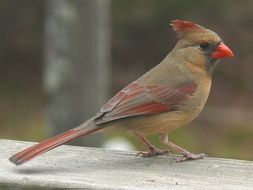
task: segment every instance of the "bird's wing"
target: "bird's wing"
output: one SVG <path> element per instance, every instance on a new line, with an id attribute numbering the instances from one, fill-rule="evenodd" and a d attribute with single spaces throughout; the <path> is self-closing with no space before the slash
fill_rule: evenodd
<path id="1" fill-rule="evenodd" d="M 127 86 L 119 92 L 101 108 L 95 119 L 96 124 L 100 124 L 115 120 L 132 116 L 145 115 L 153 114 L 171 111 L 176 110 L 180 104 L 196 91 L 197 87 L 196 83 L 188 83 L 181 86 L 177 88 L 170 88 L 166 86 L 162 85 L 152 85 L 144 86 L 137 82 L 133 82 Z"/>

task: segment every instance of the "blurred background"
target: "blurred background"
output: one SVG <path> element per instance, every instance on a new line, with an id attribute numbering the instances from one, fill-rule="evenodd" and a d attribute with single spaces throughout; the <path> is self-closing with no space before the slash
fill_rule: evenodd
<path id="1" fill-rule="evenodd" d="M 1 0 L 0 5 L 0 65 L 0 138 L 33 141 L 38 141 L 73 127 L 95 114 L 99 109 L 112 95 L 160 62 L 176 43 L 176 36 L 168 23 L 175 18 L 190 20 L 207 27 L 217 32 L 235 53 L 235 58 L 223 60 L 214 72 L 212 89 L 207 105 L 198 118 L 188 126 L 178 130 L 170 135 L 171 140 L 193 152 L 205 152 L 211 156 L 253 160 L 253 98 L 253 37 L 253 1 L 219 0 L 208 1 L 198 0 L 179 1 L 175 0 L 55 0 L 48 1 L 34 0 Z M 142 150 L 146 148 L 133 137 L 127 134 L 110 133 L 84 139 L 74 143 L 89 146 L 102 146 L 108 148 L 133 149 Z M 151 141 L 161 147 L 156 136 L 151 136 Z"/>

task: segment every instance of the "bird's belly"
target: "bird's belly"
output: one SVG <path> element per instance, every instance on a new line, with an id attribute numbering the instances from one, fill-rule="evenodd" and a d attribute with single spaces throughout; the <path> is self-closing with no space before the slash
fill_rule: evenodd
<path id="1" fill-rule="evenodd" d="M 178 112 L 174 111 L 176 112 L 163 113 L 151 116 L 144 116 L 140 118 L 136 118 L 131 121 L 129 121 L 129 127 L 134 130 L 146 135 L 152 134 L 156 134 L 169 133 L 173 131 L 178 128 L 188 124 L 190 122 L 196 117 L 196 115 L 190 114 L 186 115 L 182 113 Z"/>

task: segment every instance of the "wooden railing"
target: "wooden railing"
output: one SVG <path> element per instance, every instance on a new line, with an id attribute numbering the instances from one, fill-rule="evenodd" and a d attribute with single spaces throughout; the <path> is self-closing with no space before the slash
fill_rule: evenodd
<path id="1" fill-rule="evenodd" d="M 233 190 L 253 190 L 253 162 L 251 161 L 215 158 L 210 157 L 199 160 L 176 163 L 175 157 L 167 156 L 161 156 L 150 158 L 135 157 L 136 152 L 128 152 L 107 150 L 98 148 L 92 148 L 72 146 L 65 145 L 55 149 L 21 166 L 15 166 L 7 160 L 11 155 L 35 143 L 9 140 L 0 140 L 0 189 L 24 189 L 39 188 L 44 189 L 67 188 L 96 189 L 106 189 L 110 190 L 119 189 L 131 190 L 142 189 L 162 189 L 191 190 L 195 189 L 204 190 L 222 189 Z"/>

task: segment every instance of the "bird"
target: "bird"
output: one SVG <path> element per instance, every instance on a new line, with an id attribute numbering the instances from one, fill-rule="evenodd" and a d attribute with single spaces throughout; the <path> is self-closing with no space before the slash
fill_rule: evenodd
<path id="1" fill-rule="evenodd" d="M 147 151 L 140 152 L 137 154 L 146 157 L 150 157 L 158 155 L 169 154 L 175 151 L 182 155 L 175 161 L 180 162 L 188 160 L 195 160 L 205 157 L 204 153 L 196 154 L 192 153 L 170 141 L 168 135 L 173 131 L 188 124 L 199 115 L 206 103 L 209 95 L 212 79 L 212 74 L 218 62 L 223 58 L 234 56 L 233 52 L 215 32 L 190 21 L 177 19 L 171 21 L 170 24 L 177 35 L 178 40 L 175 46 L 165 57 L 160 63 L 133 82 L 128 85 L 111 98 L 108 102 L 103 105 L 96 115 L 74 128 L 36 144 L 10 157 L 9 160 L 16 165 L 20 165 L 42 154 L 74 139 L 90 134 L 97 133 L 109 129 L 118 129 L 132 133 L 142 142 L 147 146 Z M 149 142 L 147 138 L 150 135 L 158 135 L 160 142 L 166 144 L 168 148 L 164 150 L 159 149 Z"/>

